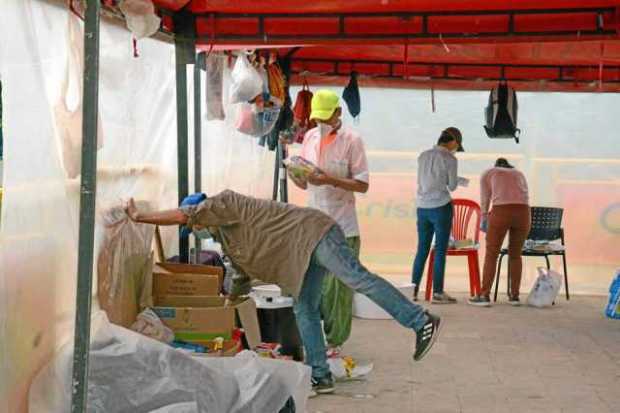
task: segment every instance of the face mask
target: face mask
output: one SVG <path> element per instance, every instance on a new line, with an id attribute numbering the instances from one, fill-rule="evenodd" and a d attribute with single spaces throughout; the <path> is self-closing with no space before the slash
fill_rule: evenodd
<path id="1" fill-rule="evenodd" d="M 324 137 L 328 135 L 332 132 L 333 128 L 331 125 L 324 123 L 319 123 L 318 128 L 319 126 L 319 132 L 321 137 Z"/>
<path id="2" fill-rule="evenodd" d="M 195 229 L 191 232 L 199 239 L 207 239 L 212 238 L 211 233 L 205 228 L 201 228 L 203 229 Z"/>

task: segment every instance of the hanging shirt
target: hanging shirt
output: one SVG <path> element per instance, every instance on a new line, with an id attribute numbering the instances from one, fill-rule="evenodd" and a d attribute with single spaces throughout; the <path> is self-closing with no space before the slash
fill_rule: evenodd
<path id="1" fill-rule="evenodd" d="M 441 146 L 436 146 L 431 149 L 421 153 L 418 158 L 418 168 L 417 208 L 437 208 L 445 205 L 451 202 L 450 191 L 454 191 L 457 187 L 457 159 L 449 150 Z"/>
<path id="2" fill-rule="evenodd" d="M 369 176 L 367 160 L 363 142 L 359 134 L 347 128 L 341 128 L 332 136 L 321 139 L 318 128 L 314 128 L 306 134 L 300 156 L 315 164 L 315 165 L 329 175 L 339 178 L 352 179 L 367 183 L 369 182 Z M 340 226 L 347 237 L 359 236 L 359 227 L 356 214 L 354 192 L 335 187 L 331 185 L 315 186 L 308 183 L 309 200 L 308 206 L 321 210 L 334 219 Z"/>
<path id="3" fill-rule="evenodd" d="M 513 168 L 495 167 L 488 170 L 482 175 L 480 180 L 481 194 L 481 209 L 483 214 L 488 214 L 491 202 L 494 206 L 515 204 L 528 205 L 529 201 L 528 187 L 526 179 L 522 172 Z"/>

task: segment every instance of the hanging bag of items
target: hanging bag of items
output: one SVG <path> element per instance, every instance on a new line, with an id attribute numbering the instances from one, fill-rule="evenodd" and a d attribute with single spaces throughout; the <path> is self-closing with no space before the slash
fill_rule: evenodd
<path id="1" fill-rule="evenodd" d="M 233 73 L 233 83 L 231 87 L 231 103 L 238 103 L 237 107 L 236 128 L 240 133 L 255 137 L 261 137 L 268 134 L 274 127 L 279 115 L 280 109 L 280 105 L 273 101 L 269 92 L 269 83 L 267 71 L 258 62 L 259 68 L 252 67 L 244 53 L 238 57 Z"/>
<path id="2" fill-rule="evenodd" d="M 256 69 L 250 64 L 245 53 L 243 53 L 238 56 L 233 69 L 231 73 L 232 81 L 230 88 L 230 95 L 229 100 L 231 104 L 253 101 L 256 97 L 262 93 L 263 89 L 263 79 Z"/>

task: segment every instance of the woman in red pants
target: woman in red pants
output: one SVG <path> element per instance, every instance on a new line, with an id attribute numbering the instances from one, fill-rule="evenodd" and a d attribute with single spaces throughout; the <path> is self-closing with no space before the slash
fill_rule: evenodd
<path id="1" fill-rule="evenodd" d="M 481 290 L 479 295 L 469 299 L 469 304 L 477 306 L 490 306 L 490 291 L 494 280 L 497 261 L 506 233 L 510 234 L 508 243 L 510 288 L 509 303 L 513 305 L 520 305 L 519 292 L 522 274 L 522 249 L 531 227 L 531 219 L 529 203 L 528 186 L 525 176 L 511 165 L 505 158 L 498 158 L 494 167 L 486 171 L 481 178 L 481 186 L 482 230 L 487 232 L 486 239 L 486 253 L 483 270 L 483 281 Z M 492 209 L 489 214 L 489 208 L 492 203 Z"/>

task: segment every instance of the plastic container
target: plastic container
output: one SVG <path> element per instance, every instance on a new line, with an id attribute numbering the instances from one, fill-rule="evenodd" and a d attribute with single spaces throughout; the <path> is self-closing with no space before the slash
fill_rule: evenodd
<path id="1" fill-rule="evenodd" d="M 293 357 L 294 361 L 303 361 L 303 347 L 297 326 L 293 308 L 294 300 L 290 297 L 282 297 L 280 288 L 275 285 L 266 285 L 253 288 L 250 295 L 256 303 L 262 341 L 268 343 L 280 343 L 282 347 L 281 354 Z"/>
<path id="2" fill-rule="evenodd" d="M 353 315 L 358 318 L 367 319 L 386 320 L 393 319 L 393 317 L 367 297 L 365 295 L 355 292 L 353 299 Z M 414 288 L 414 284 L 409 283 L 394 284 L 397 289 L 398 289 L 408 298 L 413 297 Z"/>

